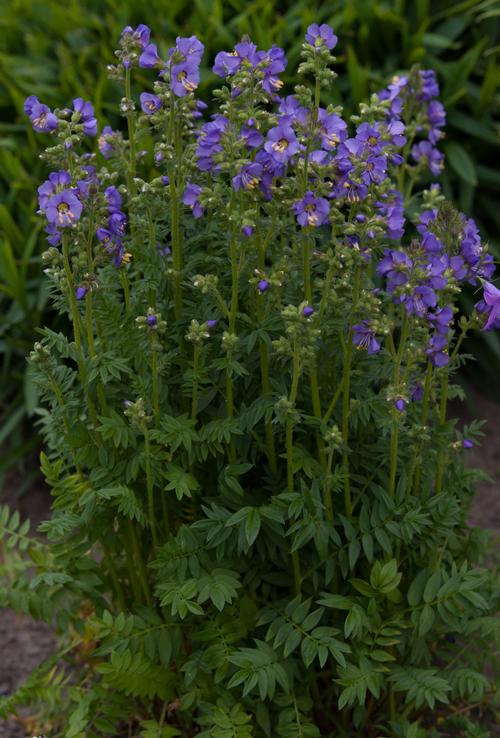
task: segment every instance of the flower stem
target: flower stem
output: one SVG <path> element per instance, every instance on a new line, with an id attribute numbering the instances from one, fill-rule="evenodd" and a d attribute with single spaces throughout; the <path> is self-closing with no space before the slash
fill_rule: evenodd
<path id="1" fill-rule="evenodd" d="M 101 540 L 101 544 L 106 564 L 108 568 L 116 598 L 117 604 L 120 610 L 125 610 L 125 599 L 123 589 L 120 582 L 115 564 L 112 556 L 110 553 L 108 548 L 103 540 Z"/>
<path id="2" fill-rule="evenodd" d="M 199 369 L 200 349 L 198 343 L 195 343 L 193 350 L 193 361 L 192 384 L 192 396 L 191 417 L 193 421 L 196 420 L 197 410 L 198 393 L 199 379 L 198 375 Z"/>
<path id="3" fill-rule="evenodd" d="M 130 161 L 129 162 L 129 183 L 128 181 L 129 196 L 132 197 L 135 193 L 136 154 L 135 137 L 135 121 L 133 111 L 129 111 L 127 114 L 127 122 L 129 142 Z M 131 75 L 130 68 L 127 67 L 125 71 L 125 97 L 131 101 Z"/>
<path id="4" fill-rule="evenodd" d="M 399 420 L 397 415 L 399 411 L 394 407 L 392 411 L 393 417 L 393 422 L 391 434 L 390 451 L 390 463 L 389 486 L 389 492 L 392 497 L 395 493 L 398 455 L 399 433 Z M 393 377 L 393 386 L 397 387 L 399 383 L 402 359 L 408 334 L 408 322 L 406 312 L 403 307 L 403 315 L 400 339 L 396 356 Z"/>
<path id="5" fill-rule="evenodd" d="M 439 417 L 440 426 L 443 426 L 446 422 L 446 416 L 448 396 L 449 375 L 447 372 L 442 380 Z M 438 461 L 436 478 L 435 491 L 438 495 L 441 491 L 443 478 L 444 464 L 444 450 L 440 449 L 438 453 Z"/>
<path id="6" fill-rule="evenodd" d="M 292 413 L 297 397 L 298 388 L 300 373 L 300 362 L 297 342 L 295 341 L 294 346 L 293 359 L 292 382 L 289 398 L 289 402 L 291 406 L 286 422 L 286 449 L 287 471 L 287 488 L 289 493 L 293 493 L 294 489 L 293 450 L 293 420 Z M 301 593 L 301 576 L 300 561 L 297 550 L 291 553 L 294 578 L 295 591 L 297 595 Z"/>
<path id="7" fill-rule="evenodd" d="M 266 343 L 262 337 L 259 342 L 261 381 L 262 390 L 264 394 L 271 394 L 271 389 L 269 374 L 269 351 Z M 277 464 L 275 440 L 271 422 L 265 422 L 266 450 L 270 466 L 273 473 L 276 474 L 277 470 Z M 264 270 L 266 244 L 259 244 L 259 256 L 258 265 L 260 270 Z M 259 326 L 262 325 L 264 319 L 262 299 L 259 295 L 257 301 L 257 317 Z"/>
<path id="8" fill-rule="evenodd" d="M 235 230 L 233 225 L 231 232 L 230 241 L 231 282 L 231 300 L 229 316 L 229 333 L 232 337 L 235 334 L 238 304 L 239 272 L 238 265 L 238 254 Z M 232 371 L 228 368 L 226 376 L 226 406 L 227 417 L 230 418 L 234 416 L 234 395 Z"/>
<path id="9" fill-rule="evenodd" d="M 88 410 L 94 426 L 98 424 L 95 408 L 89 393 L 86 380 L 87 378 L 85 366 L 83 358 L 83 351 L 80 327 L 80 318 L 75 293 L 72 273 L 69 256 L 69 245 L 67 237 L 63 235 L 62 246 L 64 269 L 67 283 L 68 297 L 75 341 L 78 356 L 77 361 L 80 379 L 85 391 Z"/>
<path id="10" fill-rule="evenodd" d="M 430 394 L 432 386 L 433 366 L 430 361 L 428 362 L 424 386 L 424 392 L 422 402 L 421 422 L 422 426 L 425 426 L 427 422 Z M 416 470 L 413 486 L 413 494 L 417 496 L 420 486 L 422 464 L 420 464 Z"/>
<path id="11" fill-rule="evenodd" d="M 70 440 L 71 436 L 71 430 L 66 411 L 66 406 L 62 392 L 51 371 L 48 371 L 47 375 L 51 386 L 58 403 L 63 413 L 63 422 L 67 437 L 68 444 L 73 452 L 73 457 L 74 465 L 78 474 L 82 476 L 81 468 L 77 459 L 77 450 Z"/>
<path id="12" fill-rule="evenodd" d="M 159 394 L 159 383 L 158 366 L 157 347 L 154 335 L 151 335 L 151 367 L 152 389 L 153 408 L 155 423 L 157 427 L 159 424 L 160 417 Z"/>
<path id="13" fill-rule="evenodd" d="M 131 541 L 135 559 L 135 565 L 139 567 L 140 575 L 140 585 L 144 594 L 146 603 L 151 607 L 152 605 L 152 597 L 147 573 L 140 547 L 136 529 L 133 521 L 127 518 L 127 524 L 129 532 L 129 536 Z M 131 576 L 135 578 L 135 567 L 133 572 L 131 572 Z"/>
<path id="14" fill-rule="evenodd" d="M 158 540 L 154 504 L 154 481 L 151 460 L 151 451 L 149 435 L 149 430 L 144 427 L 145 452 L 146 460 L 146 476 L 147 486 L 148 508 L 148 512 L 149 522 L 152 533 L 154 548 L 158 548 Z"/>
<path id="15" fill-rule="evenodd" d="M 344 497 L 345 513 L 349 518 L 352 514 L 352 505 L 350 485 L 349 454 L 348 448 L 349 436 L 350 400 L 350 380 L 352 360 L 353 342 L 353 332 L 352 325 L 359 298 L 361 279 L 361 270 L 358 265 L 355 272 L 354 280 L 353 297 L 349 335 L 344 350 L 344 360 L 342 382 L 342 435 L 344 447 L 342 462 L 344 481 Z"/>

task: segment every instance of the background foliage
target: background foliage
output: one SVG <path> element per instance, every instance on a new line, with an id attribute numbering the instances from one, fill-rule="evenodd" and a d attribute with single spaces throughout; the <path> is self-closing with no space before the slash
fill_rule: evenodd
<path id="1" fill-rule="evenodd" d="M 287 49 L 290 70 L 296 69 L 301 39 L 310 22 L 329 22 L 344 40 L 337 50 L 342 82 L 334 88 L 349 112 L 368 92 L 380 88 L 394 71 L 418 63 L 437 69 L 449 118 L 444 149 L 449 164 L 442 183 L 447 194 L 475 218 L 498 256 L 499 246 L 500 210 L 497 205 L 500 188 L 500 173 L 493 164 L 500 151 L 500 98 L 499 37 L 500 11 L 497 0 L 435 0 L 330 0 L 326 2 L 251 0 L 151 0 L 142 6 L 134 0 L 69 0 L 61 4 L 58 0 L 3 0 L 0 16 L 0 107 L 1 111 L 0 170 L 0 445 L 7 443 L 9 450 L 0 462 L 0 475 L 23 458 L 36 439 L 26 434 L 25 420 L 37 403 L 24 359 L 34 340 L 38 326 L 59 320 L 55 315 L 48 316 L 46 281 L 42 279 L 40 255 L 46 244 L 36 215 L 36 187 L 42 179 L 42 166 L 33 166 L 43 142 L 35 135 L 22 115 L 23 99 L 33 93 L 50 106 L 69 102 L 78 95 L 93 101 L 99 120 L 108 119 L 120 93 L 106 79 L 106 63 L 112 62 L 112 42 L 127 23 L 155 25 L 164 53 L 176 35 L 199 34 L 206 46 L 205 60 L 212 59 L 218 50 L 229 48 L 247 32 L 261 49 L 276 43 Z M 500 367 L 500 337 L 496 334 L 483 334 L 474 347 L 483 376 L 494 378 Z M 203 68 L 202 88 L 210 88 L 215 80 L 209 68 Z"/>

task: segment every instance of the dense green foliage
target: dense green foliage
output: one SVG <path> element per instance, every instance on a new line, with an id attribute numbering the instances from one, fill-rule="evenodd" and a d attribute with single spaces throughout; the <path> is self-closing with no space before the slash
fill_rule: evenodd
<path id="1" fill-rule="evenodd" d="M 175 36 L 196 32 L 204 41 L 211 59 L 216 51 L 232 46 L 246 32 L 264 49 L 276 42 L 287 50 L 291 62 L 285 78 L 292 82 L 304 30 L 310 22 L 330 22 L 345 39 L 337 62 L 344 73 L 331 101 L 341 100 L 349 111 L 372 90 L 380 88 L 388 76 L 419 62 L 437 70 L 444 87 L 444 99 L 449 117 L 445 147 L 449 164 L 443 179 L 447 195 L 452 195 L 459 207 L 474 215 L 493 245 L 498 245 L 500 176 L 493 163 L 499 152 L 499 15 L 496 0 L 440 0 L 390 1 L 360 0 L 277 2 L 266 0 L 200 0 L 196 2 L 153 0 L 142 6 L 131 0 L 72 1 L 46 0 L 12 0 L 3 4 L 0 20 L 0 98 L 2 141 L 0 154 L 0 352 L 2 368 L 0 398 L 0 443 L 9 445 L 0 464 L 0 473 L 25 455 L 32 442 L 22 421 L 36 408 L 37 398 L 26 372 L 25 357 L 41 323 L 57 324 L 57 316 L 48 309 L 46 286 L 40 275 L 40 254 L 44 247 L 39 223 L 34 219 L 35 203 L 34 192 L 42 171 L 36 161 L 41 146 L 21 117 L 23 99 L 33 93 L 50 105 L 69 104 L 76 94 L 93 100 L 100 123 L 110 119 L 118 99 L 116 88 L 107 81 L 105 67 L 112 59 L 109 43 L 126 23 L 150 22 L 159 28 L 164 50 Z M 490 333 L 473 347 L 480 362 L 475 371 L 495 378 L 500 365 L 500 339 Z M 203 68 L 202 87 L 211 89 L 215 80 L 208 67 Z"/>
<path id="2" fill-rule="evenodd" d="M 124 84 L 127 138 L 115 137 L 109 161 L 96 157 L 97 172 L 86 171 L 88 138 L 79 112 L 61 110 L 44 158 L 59 179 L 40 209 L 61 242 L 44 253 L 45 274 L 55 307 L 67 320 L 61 332 L 45 327 L 31 354 L 31 371 L 44 407 L 39 413 L 46 446 L 41 468 L 54 497 L 53 516 L 41 526 L 46 541 L 28 537 L 29 524 L 5 507 L 0 510 L 0 536 L 5 543 L 0 603 L 54 624 L 60 635 L 60 651 L 35 671 L 22 688 L 0 702 L 0 717 L 29 703 L 37 713 L 36 729 L 55 738 L 189 737 L 212 738 L 369 738 L 486 737 L 498 694 L 484 667 L 495 662 L 492 644 L 500 639 L 498 579 L 484 567 L 485 535 L 467 524 L 474 484 L 481 475 L 464 467 L 463 452 L 480 433 L 477 423 L 459 433 L 447 418 L 447 399 L 458 392 L 452 381 L 463 360 L 458 350 L 467 331 L 484 327 L 489 304 L 457 319 L 452 308 L 466 276 L 489 275 L 487 248 L 466 230 L 470 225 L 437 190 L 418 187 L 429 161 L 409 158 L 412 145 L 430 132 L 425 101 L 428 76 L 414 68 L 401 91 L 402 112 L 388 115 L 393 101 L 374 96 L 351 121 L 360 136 L 368 123 L 372 134 L 352 159 L 348 181 L 341 175 L 341 109 L 320 107 L 337 88 L 327 47 L 304 44 L 295 133 L 278 117 L 265 81 L 266 65 L 244 64 L 215 96 L 224 118 L 213 142 L 206 126 L 197 141 L 194 94 L 178 94 L 169 75 L 154 82 L 158 111 L 133 109 L 149 72 L 119 65 L 109 73 Z M 472 240 L 475 249 L 461 276 L 446 265 L 446 276 L 431 288 L 422 223 L 448 256 L 461 260 Z M 240 187 L 234 181 L 258 160 L 243 133 L 254 126 L 261 150 L 279 158 L 292 142 L 298 148 L 265 184 L 262 167 Z M 436 324 L 445 309 L 445 357 L 430 350 Z M 411 258 L 413 269 L 376 270 L 385 260 Z M 385 211 L 398 186 L 396 225 Z M 209 172 L 201 166 L 203 146 L 213 147 Z M 123 54 L 128 61 L 138 41 L 124 37 Z M 373 145 L 381 175 L 369 178 Z M 195 181 L 196 201 L 185 197 Z M 151 177 L 153 142 L 157 168 Z M 478 705 L 486 724 L 475 718 Z"/>

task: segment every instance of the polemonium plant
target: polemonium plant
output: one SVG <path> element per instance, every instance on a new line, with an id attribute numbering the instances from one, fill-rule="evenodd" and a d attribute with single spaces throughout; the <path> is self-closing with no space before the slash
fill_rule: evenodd
<path id="1" fill-rule="evenodd" d="M 56 625 L 61 649 L 0 707 L 5 715 L 27 700 L 37 705 L 36 728 L 52 736 L 248 737 L 486 735 L 494 688 L 484 669 L 498 632 L 496 579 L 482 567 L 485 536 L 466 522 L 477 473 L 464 467 L 464 453 L 478 441 L 478 423 L 460 431 L 446 413 L 463 340 L 471 329 L 491 330 L 500 326 L 500 292 L 493 284 L 494 263 L 473 222 L 447 202 L 435 180 L 445 164 L 438 146 L 446 119 L 434 71 L 415 68 L 373 96 L 349 122 L 328 101 L 338 39 L 328 25 L 311 25 L 302 48 L 304 85 L 285 91 L 279 78 L 287 63 L 282 49 L 260 50 L 246 37 L 231 51 L 218 54 L 212 71 L 221 78 L 214 114 L 206 118 L 206 104 L 196 97 L 203 45 L 196 37 L 178 38 L 165 55 L 146 26 L 124 28 L 110 76 L 125 86 L 120 108 L 127 131 L 104 127 L 93 152 L 97 124 L 91 103 L 77 98 L 71 107 L 52 111 L 31 96 L 25 110 L 35 130 L 52 138 L 44 158 L 52 171 L 39 189 L 39 208 L 50 246 L 43 257 L 55 304 L 72 325 L 65 334 L 45 330 L 30 357 L 45 402 L 39 418 L 47 441 L 41 467 L 54 494 L 53 517 L 41 526 L 48 542 L 26 538 L 27 528 L 5 508 L 2 519 L 10 545 L 24 555 L 15 559 L 16 579 L 2 593 L 4 601 Z M 460 315 L 455 304 L 465 283 L 479 292 L 472 315 Z"/>

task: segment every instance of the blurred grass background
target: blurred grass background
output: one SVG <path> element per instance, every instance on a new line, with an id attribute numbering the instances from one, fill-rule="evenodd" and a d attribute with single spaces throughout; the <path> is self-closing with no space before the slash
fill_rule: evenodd
<path id="1" fill-rule="evenodd" d="M 36 214 L 36 188 L 48 173 L 37 157 L 48 138 L 34 134 L 22 113 L 24 97 L 33 93 L 49 106 L 64 106 L 78 95 L 93 101 L 100 124 L 116 122 L 115 113 L 122 92 L 106 78 L 106 65 L 114 61 L 113 50 L 124 25 L 149 24 L 163 54 L 177 35 L 198 35 L 206 45 L 201 94 L 206 95 L 216 81 L 209 68 L 216 51 L 230 48 L 246 33 L 263 49 L 275 43 L 286 48 L 290 66 L 285 81 L 292 86 L 304 32 L 311 22 L 330 22 L 339 37 L 337 80 L 331 101 L 344 103 L 348 115 L 369 93 L 385 85 L 388 78 L 416 63 L 437 69 L 448 116 L 447 136 L 442 145 L 447 157 L 447 169 L 441 181 L 447 195 L 477 220 L 496 257 L 500 254 L 500 0 L 327 0 L 319 3 L 312 0 L 151 0 L 143 5 L 135 0 L 0 0 L 0 449 L 0 483 L 10 468 L 23 464 L 38 441 L 29 419 L 38 403 L 24 361 L 41 323 L 57 324 L 58 317 L 50 312 L 46 284 L 41 270 L 40 255 L 47 245 Z M 480 385 L 495 390 L 500 372 L 500 335 L 493 333 L 476 336 L 468 348 L 479 360 L 472 368 Z M 24 473 L 24 485 L 30 485 L 30 475 Z M 465 298 L 473 305 L 473 293 Z"/>

